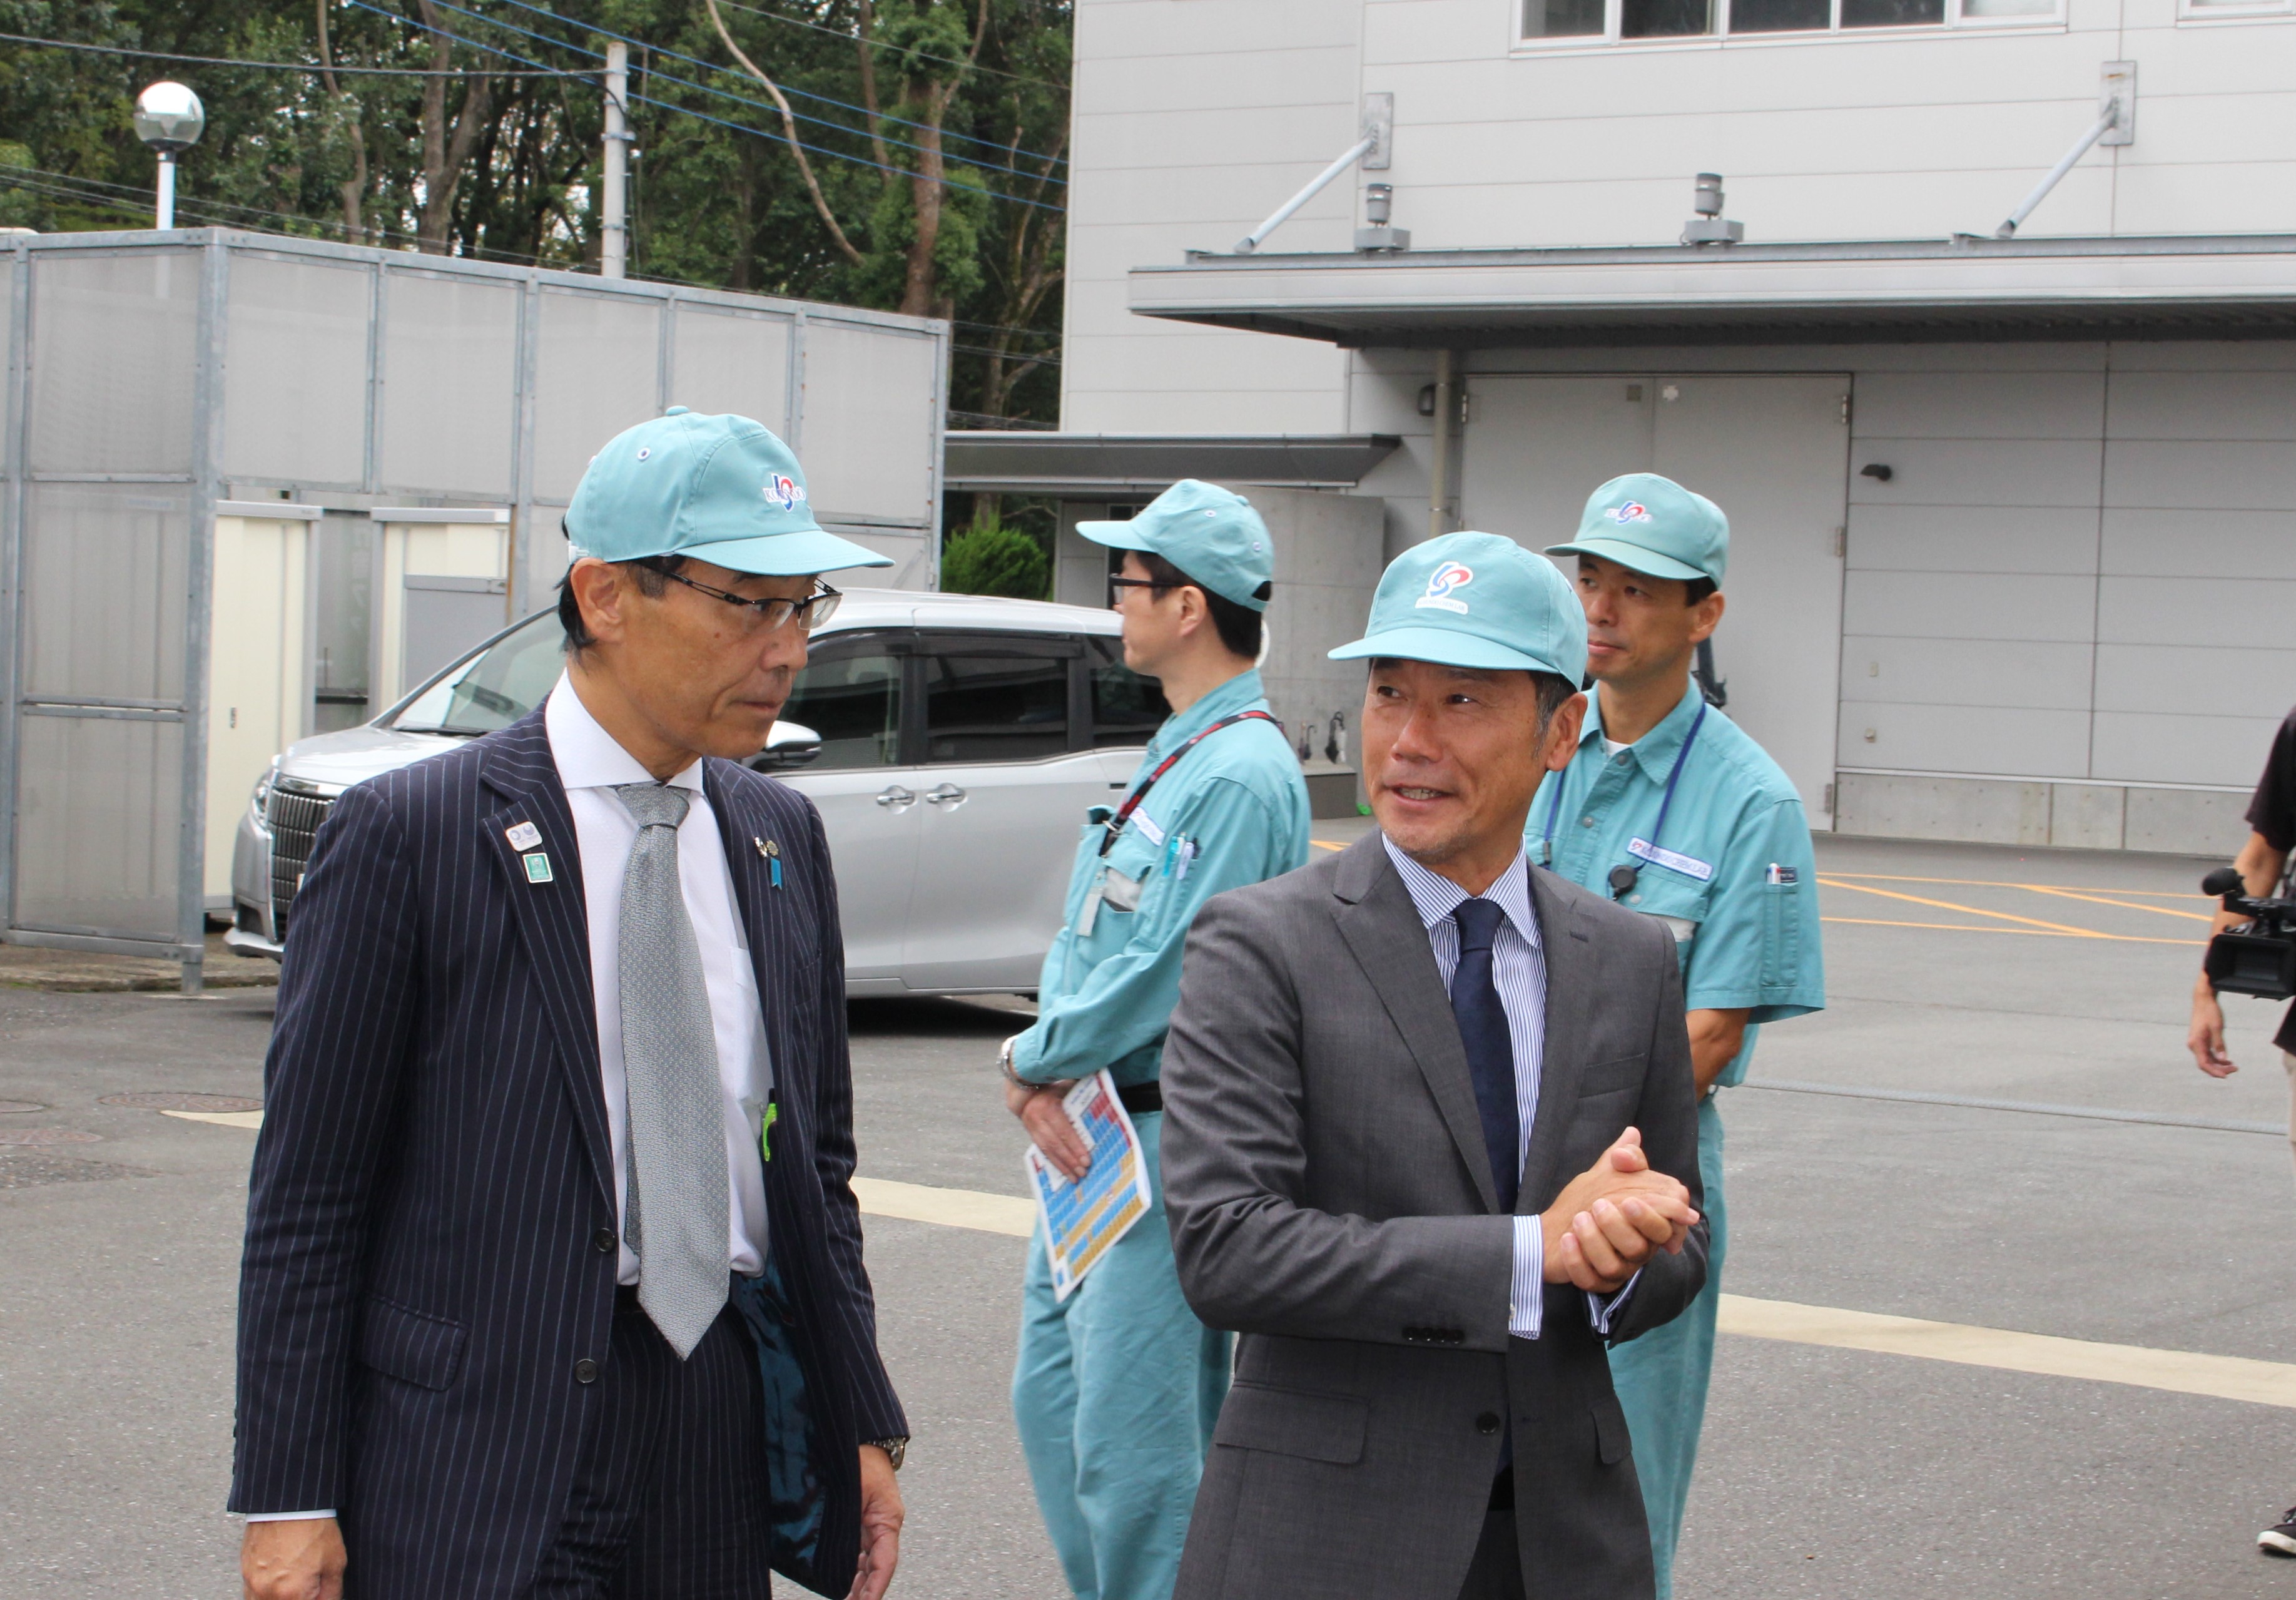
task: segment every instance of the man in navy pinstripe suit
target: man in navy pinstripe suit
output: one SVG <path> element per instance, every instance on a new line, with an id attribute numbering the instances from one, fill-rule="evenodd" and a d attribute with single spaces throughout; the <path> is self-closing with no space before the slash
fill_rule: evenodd
<path id="1" fill-rule="evenodd" d="M 850 1175 L 855 1164 L 837 898 L 819 818 L 808 800 L 735 763 L 761 747 L 834 595 L 816 574 L 882 560 L 818 529 L 791 452 L 757 423 L 673 411 L 616 438 L 593 463 L 565 519 L 577 557 L 560 592 L 569 669 L 542 710 L 494 735 L 345 792 L 318 838 L 288 941 L 252 1181 L 241 1296 L 234 1509 L 249 1516 L 242 1570 L 257 1600 L 750 1600 L 780 1571 L 820 1594 L 879 1600 L 893 1575 L 902 1511 L 894 1477 L 908 1428 L 880 1358 Z"/>

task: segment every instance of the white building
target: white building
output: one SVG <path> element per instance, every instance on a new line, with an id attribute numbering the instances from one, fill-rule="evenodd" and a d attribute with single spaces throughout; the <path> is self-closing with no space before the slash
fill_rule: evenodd
<path id="1" fill-rule="evenodd" d="M 1388 553 L 1439 528 L 1485 528 L 1538 546 L 1569 536 L 1586 493 L 1614 472 L 1657 469 L 1716 497 L 1734 521 L 1729 613 L 1717 647 L 1732 712 L 1783 761 L 1819 825 L 1856 833 L 2229 853 L 2273 728 L 2296 688 L 2296 13 L 2278 0 L 1079 0 L 1062 439 L 1086 435 L 1275 437 L 1309 434 L 1369 464 L 1351 493 L 1381 500 Z M 1250 255 L 1234 242 L 1350 144 L 1391 95 L 1392 135 Z M 1746 242 L 1680 245 L 1698 172 L 1721 172 Z M 2116 100 L 2121 114 L 2013 238 L 1997 226 Z M 1367 181 L 1389 182 L 1409 249 L 1356 250 Z M 1434 386 L 1455 365 L 1465 400 L 1454 432 L 1438 439 Z M 1125 488 L 1123 439 L 1105 439 L 1107 499 L 1144 498 L 1158 472 Z M 1320 564 L 1295 537 L 1294 577 Z"/>

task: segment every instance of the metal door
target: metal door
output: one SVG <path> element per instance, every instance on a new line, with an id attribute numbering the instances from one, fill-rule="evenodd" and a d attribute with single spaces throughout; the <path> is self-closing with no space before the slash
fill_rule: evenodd
<path id="1" fill-rule="evenodd" d="M 849 984 L 859 989 L 897 987 L 916 860 L 922 774 L 903 762 L 904 636 L 881 634 L 825 638 L 816 644 L 783 714 L 783 720 L 805 726 L 822 736 L 823 752 L 810 766 L 782 775 L 820 809 L 836 875 Z"/>
<path id="2" fill-rule="evenodd" d="M 1044 956 L 1060 928 L 1074 848 L 1088 806 L 1104 802 L 1110 792 L 1101 756 L 1087 747 L 1080 710 L 1071 704 L 1072 662 L 1082 655 L 1079 642 L 1054 636 L 949 635 L 929 636 L 921 646 L 925 746 L 921 784 L 918 868 L 903 957 L 903 982 L 913 990 L 1035 989 Z"/>
<path id="3" fill-rule="evenodd" d="M 1814 827 L 1829 829 L 1839 684 L 1849 382 L 1847 374 L 1658 375 L 1587 378 L 1473 378 L 1463 454 L 1463 509 L 1468 525 L 1505 533 L 1536 548 L 1570 537 L 1587 495 L 1607 478 L 1635 471 L 1657 471 L 1717 501 L 1731 521 L 1726 616 L 1715 639 L 1716 669 L 1727 685 L 1729 715 L 1773 756 L 1797 786 Z"/>

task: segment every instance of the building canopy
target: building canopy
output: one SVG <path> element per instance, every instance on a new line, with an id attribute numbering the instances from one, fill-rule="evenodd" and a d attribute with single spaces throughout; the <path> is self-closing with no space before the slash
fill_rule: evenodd
<path id="1" fill-rule="evenodd" d="M 1235 255 L 1193 252 L 1181 264 L 1135 267 L 1128 275 L 1130 310 L 1143 316 L 1329 341 L 1343 347 L 1499 347 L 2296 338 L 2296 234 L 2251 235 L 1997 239 L 1964 235 L 1929 241 Z"/>

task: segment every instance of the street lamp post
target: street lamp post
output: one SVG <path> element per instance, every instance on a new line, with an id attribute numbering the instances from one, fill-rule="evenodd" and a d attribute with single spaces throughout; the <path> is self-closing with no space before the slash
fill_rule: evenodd
<path id="1" fill-rule="evenodd" d="M 197 95 L 187 86 L 164 79 L 147 87 L 137 98 L 132 121 L 139 138 L 156 152 L 159 162 L 155 227 L 164 230 L 174 227 L 176 161 L 178 153 L 196 144 L 204 129 L 204 111 Z"/>

